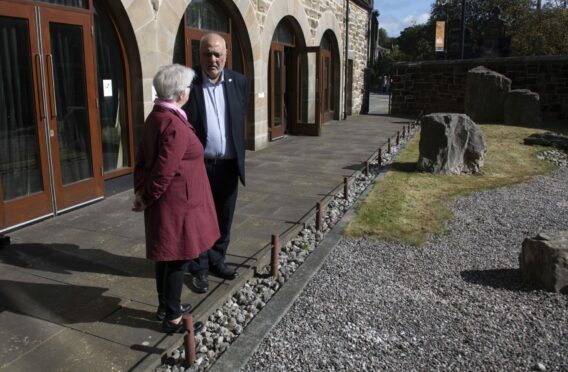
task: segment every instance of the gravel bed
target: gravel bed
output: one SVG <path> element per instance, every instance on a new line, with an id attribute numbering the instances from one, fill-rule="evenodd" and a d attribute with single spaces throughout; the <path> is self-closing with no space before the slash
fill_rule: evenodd
<path id="1" fill-rule="evenodd" d="M 481 192 L 457 200 L 454 206 L 455 217 L 450 224 L 448 234 L 432 240 L 424 247 L 415 247 L 374 239 L 343 239 L 309 284 L 288 313 L 259 347 L 242 371 L 322 371 L 341 370 L 366 371 L 389 370 L 496 370 L 519 371 L 537 370 L 568 371 L 568 296 L 542 291 L 522 281 L 518 268 L 518 257 L 523 239 L 548 229 L 568 230 L 568 168 L 562 167 L 547 176 L 539 176 L 523 184 Z"/>

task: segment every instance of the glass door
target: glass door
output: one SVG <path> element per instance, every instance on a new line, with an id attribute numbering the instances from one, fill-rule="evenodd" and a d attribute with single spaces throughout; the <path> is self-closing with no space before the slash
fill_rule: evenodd
<path id="1" fill-rule="evenodd" d="M 42 95 L 41 61 L 38 46 L 38 40 L 35 10 L 33 6 L 13 3 L 0 2 L 0 78 L 0 229 L 40 217 L 52 214 L 52 193 L 48 165 L 48 150 L 46 144 L 46 135 L 44 123 L 46 109 Z"/>
<path id="2" fill-rule="evenodd" d="M 323 101 L 321 106 L 322 110 L 323 122 L 326 122 L 332 120 L 334 115 L 334 71 L 334 67 L 332 63 L 332 56 L 331 51 L 321 49 L 321 60 L 322 82 L 322 101 Z"/>
<path id="3" fill-rule="evenodd" d="M 96 112 L 96 87 L 94 71 L 90 14 L 83 10 L 75 12 L 55 7 L 0 1 L 0 47 L 3 52 L 0 57 L 0 230 L 56 213 L 70 207 L 101 197 L 104 193 L 100 155 L 100 142 Z"/>
<path id="4" fill-rule="evenodd" d="M 89 14 L 62 12 L 51 8 L 41 9 L 40 13 L 46 84 L 46 93 L 48 105 L 48 129 L 51 152 L 56 204 L 57 209 L 61 210 L 98 197 L 103 195 L 103 183 L 100 151 L 94 151 L 100 143 L 96 108 L 96 94 L 88 94 L 88 91 L 96 92 L 95 72 L 90 18 Z"/>

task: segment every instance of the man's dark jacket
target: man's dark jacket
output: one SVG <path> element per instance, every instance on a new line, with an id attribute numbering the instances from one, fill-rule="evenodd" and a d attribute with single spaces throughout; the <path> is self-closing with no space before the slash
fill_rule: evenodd
<path id="1" fill-rule="evenodd" d="M 232 136 L 238 164 L 239 177 L 243 185 L 245 185 L 245 141 L 244 137 L 245 121 L 245 115 L 247 111 L 249 90 L 246 77 L 239 73 L 224 68 L 224 89 L 226 109 L 226 119 L 232 132 Z M 203 87 L 203 75 L 199 67 L 195 69 L 196 77 L 192 85 L 189 101 L 183 107 L 188 117 L 189 122 L 194 126 L 197 136 L 205 148 L 207 140 L 207 123 Z"/>

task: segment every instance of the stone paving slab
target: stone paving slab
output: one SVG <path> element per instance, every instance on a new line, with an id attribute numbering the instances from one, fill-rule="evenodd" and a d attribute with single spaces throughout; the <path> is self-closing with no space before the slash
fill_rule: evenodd
<path id="1" fill-rule="evenodd" d="M 9 233 L 13 245 L 0 251 L 0 368 L 12 371 L 27 371 L 39 368 L 43 371 L 60 370 L 150 370 L 159 363 L 161 355 L 182 342 L 182 335 L 169 336 L 162 334 L 154 315 L 157 304 L 152 263 L 145 259 L 143 215 L 131 212 L 132 192 L 122 192 L 93 204 Z M 323 128 L 321 137 L 290 136 L 274 143 L 266 149 L 247 153 L 247 187 L 241 188 L 227 261 L 239 269 L 240 277 L 230 282 L 210 276 L 210 291 L 206 294 L 197 294 L 190 291 L 191 276 L 187 275 L 181 301 L 193 303 L 194 320 L 204 320 L 254 274 L 256 268 L 268 264 L 271 234 L 279 233 L 283 243 L 298 233 L 318 202 L 340 189 L 344 178 L 361 169 L 365 161 L 410 121 L 405 119 L 369 115 L 351 117 L 345 121 L 328 123 Z"/>

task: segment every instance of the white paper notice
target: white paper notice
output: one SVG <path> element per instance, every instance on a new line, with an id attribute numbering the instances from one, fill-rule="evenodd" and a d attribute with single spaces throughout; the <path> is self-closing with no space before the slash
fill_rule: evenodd
<path id="1" fill-rule="evenodd" d="M 103 96 L 106 97 L 111 97 L 113 96 L 112 91 L 112 80 L 108 79 L 104 79 L 103 82 Z"/>

